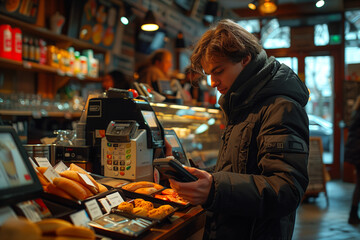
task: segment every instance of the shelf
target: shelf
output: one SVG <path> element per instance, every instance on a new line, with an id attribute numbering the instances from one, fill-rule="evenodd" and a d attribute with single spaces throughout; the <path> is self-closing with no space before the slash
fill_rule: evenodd
<path id="1" fill-rule="evenodd" d="M 101 53 L 108 54 L 109 50 L 92 44 L 78 39 L 69 37 L 65 35 L 60 34 L 56 34 L 49 30 L 48 29 L 31 24 L 20 21 L 0 14 L 0 22 L 9 24 L 13 27 L 19 27 L 22 31 L 23 34 L 27 34 L 41 38 L 43 38 L 46 40 L 50 40 L 65 48 L 72 46 L 77 50 L 89 49 L 93 49 L 95 53 Z"/>
<path id="2" fill-rule="evenodd" d="M 0 57 L 0 68 L 8 68 L 18 70 L 23 70 L 35 72 L 40 72 L 56 74 L 62 77 L 67 77 L 80 80 L 96 82 L 101 82 L 101 78 L 95 78 L 81 75 L 77 76 L 68 75 L 63 72 L 57 68 L 46 65 L 36 63 L 27 61 L 22 61 L 22 62 L 9 59 L 3 58 Z"/>
<path id="3" fill-rule="evenodd" d="M 38 118 L 47 117 L 60 117 L 68 119 L 77 118 L 78 118 L 81 116 L 81 112 L 57 112 L 35 111 L 31 111 L 13 110 L 0 110 L 0 115 L 13 116 L 31 116 L 38 119 Z"/>

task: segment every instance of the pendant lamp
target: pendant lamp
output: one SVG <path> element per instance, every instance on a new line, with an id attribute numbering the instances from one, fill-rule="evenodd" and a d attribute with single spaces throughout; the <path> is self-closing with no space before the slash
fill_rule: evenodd
<path id="1" fill-rule="evenodd" d="M 258 8 L 261 13 L 265 14 L 269 14 L 275 12 L 277 9 L 277 1 L 275 0 L 261 0 L 257 1 L 259 2 Z"/>
<path id="2" fill-rule="evenodd" d="M 146 14 L 142 24 L 141 29 L 144 31 L 157 31 L 159 29 L 159 25 L 157 24 L 156 19 L 153 13 L 149 7 L 149 9 Z"/>

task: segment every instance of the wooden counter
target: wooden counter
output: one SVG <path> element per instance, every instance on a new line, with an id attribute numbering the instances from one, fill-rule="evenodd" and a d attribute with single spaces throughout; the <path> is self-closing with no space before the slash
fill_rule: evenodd
<path id="1" fill-rule="evenodd" d="M 195 234 L 203 229 L 205 222 L 205 212 L 201 206 L 197 206 L 190 208 L 186 209 L 180 212 L 179 211 L 174 214 L 169 221 L 150 229 L 151 230 L 139 239 L 154 240 L 163 240 L 165 239 L 178 240 L 176 239 L 183 240 Z M 202 234 L 199 238 L 202 239 Z"/>
<path id="2" fill-rule="evenodd" d="M 203 232 L 203 228 L 205 224 L 205 210 L 203 210 L 201 206 L 195 206 L 186 209 L 182 211 L 175 212 L 173 216 L 168 220 L 158 225 L 156 225 L 138 238 L 133 238 L 129 237 L 128 239 L 141 240 L 169 240 L 202 239 Z M 102 236 L 104 238 L 96 238 L 102 240 L 107 240 L 111 239 L 110 237 Z"/>

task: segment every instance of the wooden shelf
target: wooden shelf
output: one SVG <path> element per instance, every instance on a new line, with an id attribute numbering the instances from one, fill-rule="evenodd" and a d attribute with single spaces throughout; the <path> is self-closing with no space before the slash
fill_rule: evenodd
<path id="1" fill-rule="evenodd" d="M 0 14 L 0 22 L 9 24 L 13 27 L 19 27 L 22 31 L 22 33 L 38 37 L 43 38 L 47 41 L 49 40 L 54 42 L 58 46 L 65 48 L 72 46 L 75 47 L 76 50 L 93 49 L 95 53 L 101 53 L 108 54 L 109 50 L 78 39 L 69 37 L 65 35 L 60 34 L 56 34 L 49 30 L 48 29 L 31 24 L 20 21 Z"/>
<path id="2" fill-rule="evenodd" d="M 68 119 L 77 118 L 78 118 L 81 116 L 81 112 L 56 112 L 36 111 L 32 111 L 12 110 L 0 110 L 0 115 L 13 116 L 31 116 L 35 118 L 48 117 L 60 117 Z"/>
<path id="3" fill-rule="evenodd" d="M 63 72 L 57 68 L 47 65 L 40 64 L 33 62 L 25 61 L 19 62 L 21 61 L 15 61 L 10 59 L 2 58 L 0 56 L 0 68 L 8 68 L 18 70 L 30 71 L 35 72 L 40 72 L 56 74 L 62 77 L 68 77 L 68 78 L 81 80 L 95 82 L 101 82 L 101 78 L 95 78 L 86 76 L 82 76 L 80 75 L 76 76 L 68 75 Z"/>

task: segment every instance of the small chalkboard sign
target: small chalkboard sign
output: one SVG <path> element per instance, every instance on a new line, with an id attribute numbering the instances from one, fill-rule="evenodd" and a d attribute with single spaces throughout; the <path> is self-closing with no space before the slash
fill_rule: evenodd
<path id="1" fill-rule="evenodd" d="M 326 188 L 325 171 L 325 167 L 323 163 L 323 150 L 322 141 L 320 137 L 310 137 L 309 149 L 308 168 L 309 182 L 308 187 L 305 193 L 305 197 L 316 196 L 321 192 L 325 193 L 327 203 L 328 205 L 328 198 Z"/>

